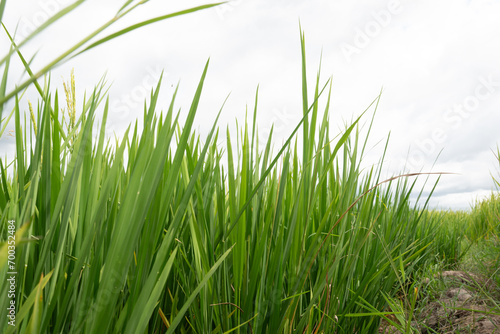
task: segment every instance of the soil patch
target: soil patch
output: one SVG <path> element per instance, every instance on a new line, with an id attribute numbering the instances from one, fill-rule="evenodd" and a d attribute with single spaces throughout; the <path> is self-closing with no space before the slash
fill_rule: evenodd
<path id="1" fill-rule="evenodd" d="M 412 323 L 412 327 L 418 330 L 419 333 L 470 333 L 483 334 L 500 333 L 500 317 L 499 312 L 491 309 L 484 297 L 480 296 L 479 291 L 493 294 L 497 294 L 499 290 L 492 282 L 485 279 L 474 274 L 461 271 L 444 271 L 436 278 L 448 280 L 454 280 L 453 285 L 458 286 L 447 289 L 439 298 L 422 307 L 416 317 L 416 321 Z M 383 320 L 383 322 L 378 333 L 403 333 Z M 429 279 L 423 282 L 430 283 Z"/>

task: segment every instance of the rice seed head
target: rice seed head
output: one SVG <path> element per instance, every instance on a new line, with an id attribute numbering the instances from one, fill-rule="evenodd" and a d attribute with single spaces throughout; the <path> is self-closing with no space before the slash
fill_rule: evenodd
<path id="1" fill-rule="evenodd" d="M 29 109 L 30 113 L 30 117 L 33 127 L 35 135 L 36 137 L 37 133 L 37 129 L 35 117 L 33 109 L 33 107 L 30 101 L 28 100 Z"/>
<path id="2" fill-rule="evenodd" d="M 71 72 L 70 76 L 70 80 L 68 83 L 64 82 L 63 83 L 66 99 L 68 115 L 70 120 L 69 127 L 70 130 L 74 127 L 76 118 L 76 88 L 74 76 L 74 69 L 72 69 Z"/>

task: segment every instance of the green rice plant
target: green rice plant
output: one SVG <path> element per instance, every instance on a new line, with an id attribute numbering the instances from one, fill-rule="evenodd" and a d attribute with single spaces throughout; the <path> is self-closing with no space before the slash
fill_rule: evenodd
<path id="1" fill-rule="evenodd" d="M 500 166 L 500 147 L 497 147 L 496 153 L 494 152 L 496 159 L 498 162 L 499 168 Z M 496 178 L 499 176 L 496 177 L 492 175 L 492 177 L 494 181 L 498 191 L 499 188 L 500 190 L 500 180 Z"/>
<path id="2" fill-rule="evenodd" d="M 168 204 L 172 199 L 175 189 L 167 186 L 158 191 L 160 180 L 173 183 L 179 175 L 206 71 L 205 70 L 173 158 L 168 150 L 175 128 L 177 119 L 172 123 L 173 103 L 164 121 L 154 116 L 158 88 L 151 97 L 151 107 L 145 111 L 144 128 L 141 138 L 137 143 L 137 126 L 132 141 L 137 144 L 138 154 L 137 159 L 129 160 L 128 172 L 124 175 L 123 154 L 130 140 L 126 137 L 118 146 L 114 155 L 110 154 L 109 143 L 104 149 L 104 131 L 101 127 L 98 144 L 92 148 L 92 124 L 99 99 L 97 89 L 84 105 L 75 142 L 71 144 L 68 132 L 64 143 L 58 135 L 62 130 L 56 118 L 51 120 L 50 109 L 58 111 L 57 97 L 53 105 L 49 96 L 43 109 L 39 109 L 38 131 L 29 160 L 25 159 L 19 106 L 16 102 L 16 136 L 18 152 L 13 178 L 7 182 L 8 176 L 3 168 L 2 183 L 7 195 L 2 211 L 2 219 L 15 219 L 17 229 L 27 225 L 29 235 L 40 236 L 25 240 L 26 247 L 21 247 L 16 254 L 18 273 L 17 297 L 19 314 L 17 322 L 29 321 L 39 332 L 69 330 L 92 332 L 107 331 L 118 319 L 118 315 L 127 314 L 116 310 L 128 310 L 129 316 L 124 324 L 128 330 L 144 331 L 158 296 L 171 269 L 177 250 L 173 241 L 175 232 L 181 227 L 183 214 L 202 164 L 199 162 L 182 200 L 178 201 L 173 217 L 172 228 L 157 243 L 155 257 L 147 257 L 147 263 L 142 263 L 138 280 L 127 273 L 132 260 L 140 251 L 130 246 L 138 243 L 139 233 L 155 196 L 163 196 Z M 33 303 L 23 303 L 24 290 L 41 294 L 38 276 L 52 279 L 44 285 L 43 300 L 46 307 L 26 318 Z M 132 289 L 141 282 L 141 293 L 130 294 L 133 302 L 124 304 L 123 289 Z M 215 264 L 200 283 L 200 289 L 226 256 L 226 252 Z M 6 326 L 6 313 L 3 309 L 1 327 L 10 332 L 16 328 Z M 169 174 L 165 173 L 165 163 L 170 159 Z M 104 125 L 107 116 L 108 106 L 104 106 Z M 2 267 L 2 278 L 6 278 L 6 266 Z M 3 289 L 2 302 L 6 300 L 7 292 Z M 166 207 L 162 213 L 165 217 L 170 214 Z M 61 166 L 60 157 L 67 162 L 66 166 Z M 147 248 L 152 244 L 148 243 L 143 248 Z M 204 155 L 209 145 L 205 145 Z"/>
<path id="3" fill-rule="evenodd" d="M 450 268 L 458 264 L 466 253 L 468 249 L 467 237 L 464 233 L 469 227 L 469 216 L 468 212 L 462 211 L 454 211 L 426 210 L 422 212 L 422 228 L 428 228 L 432 231 L 422 231 L 423 235 L 433 233 L 434 235 L 436 253 L 435 251 L 436 261 L 441 263 L 444 268 Z"/>
<path id="4" fill-rule="evenodd" d="M 226 146 L 217 146 L 220 134 L 216 119 L 208 136 L 201 139 L 192 129 L 208 67 L 207 62 L 183 126 L 178 123 L 180 112 L 174 113 L 177 88 L 166 113 L 159 113 L 157 104 L 160 84 L 152 91 L 149 103 L 144 107 L 143 130 L 139 131 L 138 122 L 128 128 L 123 138 L 112 144 L 106 140 L 104 131 L 109 109 L 103 84 L 98 85 L 80 107 L 81 114 L 64 127 L 60 110 L 59 95 L 39 86 L 42 98 L 34 112 L 33 123 L 22 122 L 22 105 L 15 94 L 16 157 L 12 164 L 13 173 L 7 173 L 4 160 L 0 160 L 0 235 L 7 240 L 9 220 L 15 220 L 16 238 L 16 327 L 9 326 L 6 307 L 0 309 L 0 329 L 4 332 L 138 333 L 153 332 L 182 333 L 227 333 L 231 332 L 276 333 L 375 333 L 378 329 L 381 317 L 394 312 L 388 309 L 396 298 L 411 307 L 414 301 L 404 288 L 421 269 L 436 261 L 436 254 L 456 252 L 442 248 L 457 246 L 448 242 L 444 247 L 436 236 L 459 232 L 434 223 L 419 207 L 410 205 L 409 197 L 416 183 L 409 180 L 410 174 L 385 180 L 381 178 L 386 145 L 379 164 L 367 170 L 361 170 L 368 138 L 361 136 L 361 119 L 370 110 L 376 110 L 381 95 L 341 133 L 332 134 L 330 124 L 331 81 L 322 84 L 319 71 L 311 96 L 306 78 L 305 36 L 301 33 L 303 117 L 276 155 L 272 153 L 272 130 L 263 151 L 259 151 L 258 127 L 255 123 L 258 107 L 257 91 L 251 127 L 246 120 L 235 135 L 226 130 Z M 0 256 L 0 279 L 5 281 L 9 274 L 7 263 Z M 67 94 L 68 113 L 75 116 L 73 94 Z M 9 304 L 6 285 L 0 291 L 0 305 Z M 94 126 L 96 111 L 104 110 L 100 128 Z M 302 139 L 300 147 L 297 134 L 301 130 Z"/>
<path id="5" fill-rule="evenodd" d="M 470 225 L 470 229 L 469 234 L 472 240 L 478 240 L 484 238 L 494 238 L 498 240 L 500 233 L 500 195 L 498 194 L 492 193 L 489 198 L 477 202 L 474 206 L 471 212 Z"/>
<path id="6" fill-rule="evenodd" d="M 497 192 L 493 192 L 488 198 L 481 200 L 477 200 L 470 213 L 468 233 L 467 234 L 471 241 L 479 241 L 483 239 L 489 239 L 491 238 L 498 241 L 500 237 L 500 195 L 498 194 L 499 182 L 497 178 L 493 175 L 491 176 L 497 187 Z M 498 161 L 500 167 L 500 151 L 497 149 L 495 156 Z"/>

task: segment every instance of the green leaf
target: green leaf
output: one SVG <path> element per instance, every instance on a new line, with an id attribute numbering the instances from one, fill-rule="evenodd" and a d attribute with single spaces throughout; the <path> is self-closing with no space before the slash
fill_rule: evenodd
<path id="1" fill-rule="evenodd" d="M 167 331 L 167 334 L 174 332 L 179 324 L 185 313 L 190 306 L 193 302 L 201 290 L 207 283 L 212 276 L 223 262 L 229 254 L 234 246 L 230 247 L 218 260 L 212 267 L 195 289 L 191 294 L 185 303 L 172 322 L 170 326 Z"/>
<path id="2" fill-rule="evenodd" d="M 93 43 L 75 55 L 76 56 L 106 42 L 132 31 L 150 24 L 165 20 L 171 18 L 191 13 L 216 6 L 217 6 L 226 2 L 221 2 L 199 6 L 184 10 L 173 13 L 160 16 L 147 20 L 143 21 L 127 27 L 105 37 Z"/>

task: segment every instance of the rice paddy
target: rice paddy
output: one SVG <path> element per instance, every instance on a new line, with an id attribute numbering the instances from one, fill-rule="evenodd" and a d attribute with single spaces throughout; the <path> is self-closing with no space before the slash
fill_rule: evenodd
<path id="1" fill-rule="evenodd" d="M 387 180 L 382 177 L 384 157 L 368 171 L 361 168 L 368 138 L 360 136 L 360 121 L 374 122 L 380 96 L 340 133 L 333 133 L 330 121 L 331 81 L 319 77 L 311 84 L 307 79 L 305 40 L 301 34 L 303 117 L 280 148 L 273 147 L 272 130 L 263 149 L 259 151 L 258 90 L 251 115 L 233 134 L 215 119 L 207 137 L 200 137 L 193 128 L 209 67 L 207 61 L 188 111 L 176 105 L 177 89 L 169 105 L 157 105 L 161 89 L 161 79 L 144 106 L 142 122 L 131 123 L 122 138 L 107 140 L 105 129 L 110 106 L 104 83 L 97 85 L 84 101 L 76 104 L 74 79 L 65 86 L 65 95 L 38 84 L 35 75 L 9 95 L 3 88 L 2 102 L 11 99 L 16 103 L 11 113 L 3 112 L 15 122 L 16 158 L 12 161 L 0 160 L 0 306 L 0 332 L 7 333 L 378 333 L 382 318 L 408 334 L 412 331 L 422 278 L 432 268 L 451 268 L 459 264 L 473 242 L 499 239 L 498 196 L 476 206 L 471 213 L 435 212 L 426 208 L 427 198 L 414 205 L 409 200 L 417 175 L 401 175 Z M 40 94 L 39 101 L 25 111 L 21 90 L 35 83 Z M 15 276 L 15 286 L 2 283 Z M 7 308 L 14 301 L 15 313 Z"/>

